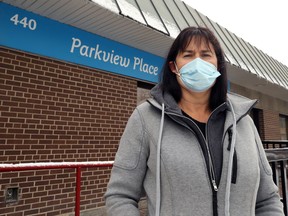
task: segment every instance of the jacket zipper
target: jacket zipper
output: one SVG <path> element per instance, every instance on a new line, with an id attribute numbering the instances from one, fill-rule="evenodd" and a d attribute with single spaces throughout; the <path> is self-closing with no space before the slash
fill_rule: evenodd
<path id="1" fill-rule="evenodd" d="M 207 138 L 205 138 L 200 129 L 195 123 L 188 118 L 184 116 L 171 112 L 166 112 L 166 114 L 168 114 L 173 115 L 178 117 L 187 119 L 192 122 L 195 127 L 196 125 L 196 127 L 200 133 L 204 141 L 207 152 L 208 158 L 208 162 L 207 166 L 210 179 L 210 182 L 213 195 L 212 197 L 213 203 L 212 202 L 213 208 L 213 216 L 218 216 L 218 212 L 217 205 L 218 202 L 217 197 L 218 187 L 216 181 L 216 177 L 214 165 L 210 151 L 210 149 L 208 143 L 208 129 L 207 125 L 205 131 L 206 137 Z M 210 115 L 207 122 L 208 123 L 210 118 L 214 112 L 227 103 L 224 102 L 213 111 Z M 175 121 L 182 125 L 190 130 L 192 129 L 188 127 L 175 119 L 173 120 Z"/>
<path id="2" fill-rule="evenodd" d="M 218 187 L 216 182 L 216 178 L 214 165 L 210 151 L 210 149 L 208 143 L 208 123 L 207 125 L 205 130 L 206 138 L 204 136 L 201 132 L 200 128 L 192 121 L 188 118 L 184 116 L 171 112 L 167 112 L 165 113 L 169 114 L 190 120 L 196 127 L 200 133 L 204 141 L 208 156 L 208 162 L 209 162 L 208 166 L 208 170 L 210 178 L 212 189 L 215 193 L 216 192 L 218 191 Z M 209 122 L 210 117 L 221 107 L 227 103 L 225 102 L 224 102 L 215 109 L 213 110 L 209 116 L 207 123 Z M 184 125 L 180 122 L 176 120 L 178 123 L 186 127 L 186 125 Z M 189 127 L 187 128 L 191 130 Z"/>
<path id="3" fill-rule="evenodd" d="M 208 136 L 208 132 L 207 125 L 205 131 L 206 137 L 206 139 L 202 133 L 201 133 L 203 140 L 204 140 L 207 151 L 208 156 L 209 168 L 209 172 L 211 180 L 211 183 L 214 190 L 215 191 L 217 192 L 218 191 L 218 187 L 216 183 L 216 177 L 214 165 L 211 154 L 210 149 L 208 143 L 207 134 Z M 199 131 L 201 131 L 197 125 L 193 122 L 195 124 Z"/>
<path id="4" fill-rule="evenodd" d="M 188 118 L 175 113 L 167 112 L 165 113 L 168 114 L 183 118 L 187 119 L 192 122 L 195 127 L 196 125 L 197 130 L 200 132 L 205 144 L 205 146 L 207 150 L 208 160 L 208 165 L 205 160 L 205 162 L 207 166 L 208 173 L 210 178 L 210 184 L 212 192 L 212 196 L 213 216 L 218 216 L 218 210 L 217 206 L 218 202 L 217 197 L 218 187 L 216 183 L 215 173 L 214 166 L 213 164 L 211 155 L 207 141 L 204 136 L 201 132 L 200 128 L 191 120 Z M 194 133 L 192 129 L 176 119 L 173 118 L 176 122 L 185 127 Z M 207 136 L 207 126 L 205 132 L 206 134 L 206 138 Z M 200 140 L 199 142 L 201 142 Z M 204 156 L 205 158 L 205 155 Z"/>
<path id="5" fill-rule="evenodd" d="M 211 116 L 219 109 L 227 103 L 225 102 L 224 102 L 211 112 L 207 121 L 207 124 L 205 130 L 206 139 L 202 133 L 201 133 L 206 145 L 207 150 L 209 159 L 209 163 L 212 163 L 208 166 L 210 166 L 211 172 L 210 170 L 211 182 L 215 193 L 216 192 L 218 191 L 218 187 L 216 181 L 215 167 L 213 161 L 210 151 L 209 145 L 208 142 L 208 123 Z M 196 125 L 198 129 L 199 130 L 200 130 L 198 126 Z M 193 123 L 195 124 L 194 121 Z"/>
<path id="6" fill-rule="evenodd" d="M 217 196 L 218 188 L 216 181 L 215 167 L 212 158 L 208 142 L 208 124 L 206 126 L 205 132 L 206 136 L 206 137 L 205 141 L 208 153 L 209 160 L 211 164 L 210 166 L 211 168 L 211 174 L 210 172 L 211 180 L 214 191 L 212 189 L 213 197 L 212 201 L 213 211 L 213 216 L 218 216 L 218 210 L 217 203 L 218 205 L 218 200 Z M 210 116 L 212 116 L 213 111 L 209 117 L 207 122 L 208 123 Z M 203 138 L 205 138 L 202 133 Z"/>
<path id="7" fill-rule="evenodd" d="M 209 161 L 208 168 L 208 172 L 210 177 L 210 181 L 213 191 L 217 192 L 218 191 L 218 187 L 216 183 L 215 171 L 214 166 L 211 155 L 207 140 L 206 140 L 204 136 L 201 132 L 200 128 L 192 121 L 188 118 L 187 117 L 176 114 L 177 113 L 166 112 L 166 114 L 170 114 L 178 117 L 185 118 L 191 121 L 201 134 L 202 137 L 204 141 L 208 156 L 208 163 Z M 190 130 L 191 130 L 190 128 L 178 121 L 174 119 L 177 122 Z M 206 137 L 207 135 L 207 127 L 206 129 Z"/>

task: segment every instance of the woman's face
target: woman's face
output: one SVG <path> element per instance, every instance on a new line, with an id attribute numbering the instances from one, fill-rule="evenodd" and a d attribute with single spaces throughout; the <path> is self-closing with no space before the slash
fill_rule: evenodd
<path id="1" fill-rule="evenodd" d="M 199 58 L 212 64 L 217 68 L 217 58 L 213 47 L 211 43 L 209 43 L 209 48 L 204 41 L 202 39 L 200 44 L 195 42 L 194 37 L 190 42 L 186 49 L 182 52 L 180 52 L 177 54 L 175 62 L 169 62 L 169 65 L 172 72 L 177 73 L 178 71 L 176 70 L 175 63 L 176 63 L 178 70 L 179 70 L 186 64 L 195 59 L 199 57 Z"/>
<path id="2" fill-rule="evenodd" d="M 169 62 L 169 65 L 172 72 L 176 74 L 177 81 L 181 87 L 182 91 L 187 91 L 191 92 L 183 83 L 179 75 L 179 71 L 183 66 L 197 58 L 199 58 L 212 64 L 217 68 L 217 58 L 213 47 L 211 43 L 206 44 L 204 40 L 201 40 L 199 44 L 199 40 L 195 40 L 194 37 L 183 52 L 179 52 L 176 57 L 175 62 Z M 195 42 L 197 41 L 198 43 Z"/>

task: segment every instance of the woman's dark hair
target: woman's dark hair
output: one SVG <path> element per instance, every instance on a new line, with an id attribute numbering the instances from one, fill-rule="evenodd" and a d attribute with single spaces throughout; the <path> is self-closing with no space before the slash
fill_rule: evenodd
<path id="1" fill-rule="evenodd" d="M 174 62 L 179 52 L 183 52 L 188 46 L 191 40 L 194 39 L 199 45 L 203 42 L 210 48 L 209 42 L 213 46 L 217 59 L 218 71 L 222 74 L 217 79 L 212 89 L 209 101 L 209 105 L 211 110 L 212 110 L 221 104 L 226 101 L 227 89 L 227 79 L 226 66 L 225 62 L 224 53 L 217 39 L 214 35 L 209 29 L 201 27 L 189 27 L 182 30 L 181 32 L 174 41 L 167 56 L 165 63 L 163 67 L 162 72 L 160 79 L 160 84 L 163 92 L 169 92 L 174 98 L 178 103 L 182 96 L 182 92 L 180 86 L 177 81 L 176 74 L 172 72 L 169 66 L 169 62 Z"/>

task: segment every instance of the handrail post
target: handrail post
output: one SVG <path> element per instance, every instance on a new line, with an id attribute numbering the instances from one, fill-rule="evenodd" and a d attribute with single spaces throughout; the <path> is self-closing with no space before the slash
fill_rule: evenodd
<path id="1" fill-rule="evenodd" d="M 283 195 L 283 201 L 284 209 L 284 213 L 286 216 L 288 211 L 287 206 L 287 178 L 286 165 L 287 165 L 286 161 L 280 161 L 281 169 L 281 183 Z"/>
<path id="2" fill-rule="evenodd" d="M 278 166 L 277 168 L 278 162 L 276 161 L 274 162 L 269 163 L 271 164 L 271 165 L 273 176 L 273 180 L 276 185 L 279 186 L 279 175 Z"/>
<path id="3" fill-rule="evenodd" d="M 81 166 L 78 166 L 76 169 L 76 187 L 75 204 L 75 216 L 80 216 L 80 207 L 81 191 Z"/>

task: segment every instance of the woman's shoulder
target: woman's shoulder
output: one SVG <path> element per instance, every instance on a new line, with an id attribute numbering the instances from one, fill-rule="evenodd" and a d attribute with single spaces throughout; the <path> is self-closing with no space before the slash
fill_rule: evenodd
<path id="1" fill-rule="evenodd" d="M 239 94 L 233 92 L 229 92 L 227 95 L 228 98 L 233 102 L 238 104 L 245 103 L 254 103 L 258 101 L 256 99 L 252 99 Z"/>
<path id="2" fill-rule="evenodd" d="M 136 111 L 145 118 L 150 118 L 152 116 L 159 115 L 159 109 L 161 112 L 161 106 L 159 105 L 157 101 L 152 98 L 146 99 L 148 100 L 143 101 L 138 105 L 137 106 L 135 110 Z"/>
<path id="3" fill-rule="evenodd" d="M 161 105 L 153 98 L 150 98 L 146 99 L 142 101 L 137 105 L 136 109 L 141 110 L 149 110 L 154 107 L 160 109 L 161 109 Z"/>

